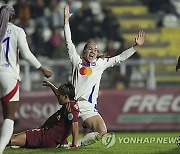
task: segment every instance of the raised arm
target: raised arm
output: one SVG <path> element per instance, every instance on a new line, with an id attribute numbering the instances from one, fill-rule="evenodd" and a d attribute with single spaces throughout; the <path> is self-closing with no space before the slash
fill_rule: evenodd
<path id="1" fill-rule="evenodd" d="M 70 5 L 66 4 L 64 10 L 64 24 L 67 25 L 69 24 L 69 20 L 72 15 L 72 12 L 71 14 L 69 10 L 69 6 Z"/>
<path id="2" fill-rule="evenodd" d="M 120 54 L 116 56 L 111 58 L 107 58 L 104 65 L 105 69 L 109 67 L 111 67 L 115 65 L 116 64 L 121 63 L 121 62 L 126 60 L 127 59 L 137 51 L 138 51 L 139 48 L 144 44 L 145 36 L 145 32 L 142 30 L 140 30 L 137 37 L 135 37 L 135 44 L 133 45 L 134 46 L 124 51 Z"/>
<path id="3" fill-rule="evenodd" d="M 75 65 L 79 62 L 80 58 L 81 57 L 77 54 L 76 49 L 73 43 L 72 44 L 71 33 L 69 24 L 69 20 L 72 15 L 73 14 L 69 12 L 69 6 L 67 3 L 64 9 L 64 32 L 65 40 L 68 52 L 69 57 L 72 63 Z"/>
<path id="4" fill-rule="evenodd" d="M 45 86 L 50 87 L 53 92 L 57 97 L 58 95 L 58 88 L 49 81 L 43 81 L 43 86 Z"/>

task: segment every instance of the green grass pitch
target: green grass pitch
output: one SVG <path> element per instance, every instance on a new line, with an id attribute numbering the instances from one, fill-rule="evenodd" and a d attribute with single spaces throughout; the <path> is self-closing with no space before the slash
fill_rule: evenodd
<path id="1" fill-rule="evenodd" d="M 180 154 L 180 147 L 178 147 L 175 140 L 173 140 L 177 138 L 180 136 L 180 132 L 121 132 L 119 133 L 115 133 L 115 137 L 116 141 L 114 145 L 113 146 L 108 148 L 103 145 L 102 142 L 98 142 L 92 145 L 86 147 L 82 147 L 75 149 L 66 149 L 62 148 L 54 149 L 16 149 L 6 148 L 4 154 L 53 154 L 58 153 L 69 154 L 73 153 L 74 154 Z"/>

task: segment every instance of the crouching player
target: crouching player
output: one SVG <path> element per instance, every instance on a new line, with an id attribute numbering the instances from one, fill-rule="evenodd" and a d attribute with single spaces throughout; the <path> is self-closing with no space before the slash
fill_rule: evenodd
<path id="1" fill-rule="evenodd" d="M 63 84 L 57 89 L 52 83 L 48 81 L 44 81 L 42 86 L 47 86 L 51 88 L 54 93 L 57 97 L 59 102 L 62 106 L 60 110 L 59 110 L 47 119 L 45 123 L 40 127 L 37 129 L 27 130 L 23 132 L 21 132 L 17 134 L 13 134 L 10 141 L 9 145 L 12 146 L 19 146 L 25 148 L 55 148 L 67 143 L 67 139 L 70 134 L 72 134 L 72 148 L 76 148 L 78 138 L 78 134 L 79 130 L 78 121 L 79 109 L 74 99 L 75 95 L 75 90 L 73 85 L 69 83 Z"/>

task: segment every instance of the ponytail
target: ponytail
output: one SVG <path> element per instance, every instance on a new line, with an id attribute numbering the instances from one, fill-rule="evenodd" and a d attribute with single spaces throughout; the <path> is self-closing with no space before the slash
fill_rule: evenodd
<path id="1" fill-rule="evenodd" d="M 7 4 L 4 4 L 0 9 L 0 45 L 2 42 L 7 29 L 8 21 L 9 23 L 9 18 L 15 15 L 15 12 L 13 7 Z"/>
<path id="2" fill-rule="evenodd" d="M 109 56 L 108 53 L 102 53 L 98 52 L 97 58 L 110 58 L 110 54 Z"/>

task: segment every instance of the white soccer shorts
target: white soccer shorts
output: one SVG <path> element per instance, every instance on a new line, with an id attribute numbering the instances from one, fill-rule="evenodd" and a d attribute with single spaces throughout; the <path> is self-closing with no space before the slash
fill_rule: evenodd
<path id="1" fill-rule="evenodd" d="M 99 115 L 100 117 L 100 115 L 96 109 L 94 108 L 94 104 L 91 103 L 85 100 L 81 101 L 78 101 L 78 105 L 80 110 L 80 116 L 84 122 L 87 118 L 92 117 L 96 115 Z"/>
<path id="2" fill-rule="evenodd" d="M 3 102 L 14 101 L 19 101 L 19 80 L 18 80 L 15 78 L 14 78 L 11 76 L 5 73 L 0 73 L 0 98 Z"/>

